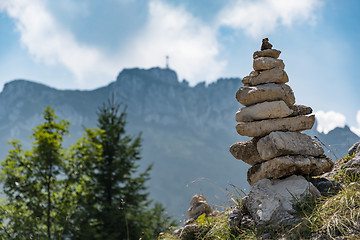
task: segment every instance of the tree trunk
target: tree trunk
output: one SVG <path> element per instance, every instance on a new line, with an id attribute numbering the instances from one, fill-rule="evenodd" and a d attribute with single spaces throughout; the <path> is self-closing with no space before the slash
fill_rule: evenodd
<path id="1" fill-rule="evenodd" d="M 47 186 L 47 219 L 47 233 L 48 239 L 51 239 L 51 221 L 50 217 L 51 211 L 51 196 L 50 187 L 52 175 L 52 165 L 50 165 L 49 168 L 49 172 Z"/>

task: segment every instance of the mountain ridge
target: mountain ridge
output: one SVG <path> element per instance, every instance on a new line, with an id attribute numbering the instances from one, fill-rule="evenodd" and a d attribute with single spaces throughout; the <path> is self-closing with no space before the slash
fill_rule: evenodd
<path id="1" fill-rule="evenodd" d="M 132 135 L 136 135 L 141 132 L 143 141 L 141 168 L 145 168 L 149 164 L 154 163 L 149 184 L 149 189 L 153 198 L 167 206 L 170 213 L 180 219 L 186 210 L 186 206 L 194 193 L 203 192 L 211 202 L 221 205 L 229 191 L 230 183 L 242 189 L 249 188 L 246 179 L 246 164 L 233 158 L 229 152 L 229 146 L 235 141 L 247 141 L 246 137 L 239 136 L 234 129 L 236 124 L 234 116 L 240 105 L 235 98 L 235 93 L 242 84 L 240 78 L 220 78 L 215 82 L 207 85 L 203 82 L 191 87 L 186 81 L 180 82 L 175 71 L 168 69 L 155 68 L 145 69 L 134 68 L 121 71 L 115 81 L 103 87 L 91 90 L 59 90 L 39 83 L 22 80 L 17 80 L 7 83 L 0 95 L 0 151 L 3 160 L 8 149 L 6 142 L 12 138 L 20 140 L 24 143 L 24 149 L 31 146 L 29 137 L 32 129 L 42 121 L 42 112 L 48 105 L 54 109 L 59 118 L 68 120 L 72 123 L 70 130 L 72 137 L 67 139 L 66 146 L 81 137 L 84 127 L 96 127 L 96 111 L 99 106 L 113 96 L 127 107 L 128 119 L 127 132 Z M 348 127 L 327 135 L 317 132 L 315 127 L 307 133 L 318 136 L 327 145 L 329 141 L 333 144 L 349 144 L 358 140 Z M 347 138 L 339 140 L 341 136 Z"/>

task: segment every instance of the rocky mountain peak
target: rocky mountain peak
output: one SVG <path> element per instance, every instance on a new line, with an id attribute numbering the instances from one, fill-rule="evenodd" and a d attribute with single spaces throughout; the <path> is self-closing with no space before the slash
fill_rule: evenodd
<path id="1" fill-rule="evenodd" d="M 3 90 L 0 94 L 0 100 L 2 103 L 0 106 L 1 113 L 0 114 L 1 116 L 6 114 L 7 111 L 13 111 L 14 106 L 22 102 L 35 102 L 38 100 L 42 102 L 45 98 L 47 103 L 49 98 L 54 98 L 54 92 L 59 91 L 55 89 L 42 84 L 31 81 L 26 80 L 18 79 L 5 84 Z"/>
<path id="2" fill-rule="evenodd" d="M 50 90 L 51 88 L 45 85 L 31 81 L 28 80 L 18 79 L 4 84 L 4 87 L 2 93 L 1 91 L 2 96 L 4 94 L 12 93 L 10 94 L 21 93 L 27 93 L 31 92 L 38 91 Z"/>
<path id="3" fill-rule="evenodd" d="M 124 81 L 128 79 L 146 79 L 146 81 L 153 82 L 160 82 L 172 85 L 178 85 L 179 83 L 178 78 L 176 72 L 171 69 L 167 68 L 163 69 L 165 68 L 153 67 L 155 68 L 145 69 L 135 68 L 129 69 L 125 69 L 121 71 L 117 78 L 116 82 L 119 82 Z"/>

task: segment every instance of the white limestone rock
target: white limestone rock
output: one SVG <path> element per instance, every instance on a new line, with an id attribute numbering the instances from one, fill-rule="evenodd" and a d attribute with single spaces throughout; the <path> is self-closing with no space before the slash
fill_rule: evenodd
<path id="1" fill-rule="evenodd" d="M 307 129 L 311 129 L 315 122 L 315 118 L 314 114 L 309 116 L 300 116 L 283 118 L 275 119 L 271 119 L 253 122 L 243 122 L 239 123 L 236 127 L 237 133 L 243 136 L 255 137 L 259 137 L 267 135 L 275 131 L 302 131 Z"/>
<path id="2" fill-rule="evenodd" d="M 252 186 L 249 194 L 246 198 L 244 203 L 246 208 L 255 221 L 256 224 L 264 224 L 288 222 L 294 220 L 293 214 L 295 213 L 294 205 L 302 201 L 307 197 L 312 197 L 317 198 L 321 196 L 319 191 L 314 187 L 312 183 L 308 182 L 304 177 L 294 175 L 285 179 L 279 180 L 262 179 Z"/>
<path id="3" fill-rule="evenodd" d="M 292 90 L 289 85 L 283 84 L 279 84 L 270 83 L 261 85 L 253 86 L 244 86 L 239 89 L 236 94 L 236 98 L 238 102 L 247 107 L 255 104 L 267 101 L 272 101 L 283 100 L 288 106 L 292 106 L 295 102 L 295 98 L 294 94 Z"/>
<path id="4" fill-rule="evenodd" d="M 257 149 L 259 154 L 261 158 L 265 160 L 269 160 L 276 157 L 284 155 L 300 155 L 319 156 L 324 154 L 324 151 L 319 142 L 307 135 L 297 132 L 287 132 L 275 131 L 264 137 L 259 140 L 257 144 Z"/>
<path id="5" fill-rule="evenodd" d="M 276 157 L 276 158 L 257 164 L 248 169 L 247 174 L 247 179 L 250 185 L 252 185 L 258 181 L 265 178 L 274 179 L 278 179 L 283 177 L 290 176 L 294 174 L 306 176 L 318 176 L 331 171 L 335 163 L 329 158 L 325 157 L 320 157 L 304 156 L 300 155 L 292 156 L 287 155 L 287 156 Z"/>
<path id="6" fill-rule="evenodd" d="M 285 65 L 281 59 L 275 59 L 271 57 L 257 57 L 259 58 L 255 58 L 253 62 L 253 66 L 254 70 L 259 71 L 268 70 L 274 68 L 278 67 L 276 68 L 284 69 Z"/>
<path id="7" fill-rule="evenodd" d="M 274 83 L 283 84 L 289 81 L 287 73 L 282 69 L 280 68 L 273 68 L 273 69 L 262 71 L 253 71 L 247 76 L 242 79 L 242 83 L 247 85 L 254 86 L 262 84 L 270 83 Z"/>
<path id="8" fill-rule="evenodd" d="M 281 101 L 262 102 L 251 106 L 242 108 L 236 113 L 235 120 L 238 122 L 248 122 L 258 120 L 260 120 L 278 118 L 283 118 L 288 116 L 294 112 L 287 106 L 285 102 L 281 100 Z"/>

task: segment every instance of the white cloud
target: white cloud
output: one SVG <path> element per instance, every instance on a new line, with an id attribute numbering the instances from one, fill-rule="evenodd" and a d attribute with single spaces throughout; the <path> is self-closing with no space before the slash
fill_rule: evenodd
<path id="1" fill-rule="evenodd" d="M 135 39 L 134 44 L 128 49 L 132 52 L 125 53 L 129 57 L 127 60 L 128 65 L 133 63 L 142 67 L 151 67 L 155 65 L 165 66 L 165 56 L 170 55 L 170 67 L 178 72 L 181 77 L 186 78 L 191 84 L 204 80 L 209 82 L 219 77 L 226 63 L 216 59 L 219 53 L 219 46 L 216 37 L 216 29 L 210 27 L 199 20 L 186 11 L 183 7 L 174 7 L 162 1 L 154 0 L 149 2 L 149 18 L 146 25 Z"/>
<path id="2" fill-rule="evenodd" d="M 330 131 L 337 127 L 344 127 L 346 122 L 346 118 L 343 114 L 333 111 L 323 112 L 325 111 L 316 111 L 315 115 L 317 122 L 317 131 L 322 132 L 326 134 Z"/>
<path id="3" fill-rule="evenodd" d="M 218 14 L 218 25 L 223 26 L 228 26 L 236 29 L 240 29 L 244 30 L 246 34 L 255 38 L 262 37 L 271 32 L 279 25 L 290 26 L 296 21 L 306 21 L 313 23 L 316 18 L 314 12 L 321 4 L 321 0 L 240 0 L 235 0 L 237 1 L 232 1 Z"/>
<path id="4" fill-rule="evenodd" d="M 34 56 L 36 60 L 41 61 L 48 65 L 55 65 L 60 64 L 64 66 L 75 75 L 76 79 L 81 83 L 86 75 L 96 72 L 104 73 L 106 74 L 111 72 L 111 76 L 115 74 L 113 69 L 107 65 L 102 63 L 104 58 L 99 50 L 93 47 L 78 43 L 72 33 L 62 28 L 60 24 L 55 20 L 49 11 L 45 7 L 47 1 L 39 0 L 34 0 L 30 1 L 24 0 L 4 0 L 0 6 L 0 10 L 6 11 L 9 16 L 15 20 L 16 27 L 20 34 L 21 43 L 27 48 L 30 54 Z"/>
<path id="5" fill-rule="evenodd" d="M 357 111 L 356 119 L 357 123 L 357 127 L 350 127 L 351 131 L 358 135 L 360 138 L 360 110 Z"/>
<path id="6" fill-rule="evenodd" d="M 186 78 L 192 85 L 203 80 L 210 82 L 221 76 L 227 62 L 218 59 L 220 46 L 217 37 L 219 26 L 227 25 L 231 27 L 243 29 L 248 35 L 257 36 L 272 31 L 278 24 L 291 25 L 295 20 L 312 20 L 314 10 L 319 4 L 318 0 L 258 0 L 254 1 L 244 0 L 233 1 L 220 12 L 218 20 L 218 25 L 204 22 L 190 14 L 184 7 L 171 5 L 162 0 L 149 0 L 149 14 L 144 26 L 132 37 L 133 41 L 123 46 L 113 46 L 120 51 L 106 53 L 96 46 L 92 46 L 79 42 L 71 31 L 64 28 L 47 7 L 47 0 L 1 0 L 0 5 L 0 10 L 6 11 L 9 16 L 15 20 L 16 27 L 20 34 L 21 43 L 35 59 L 49 65 L 61 65 L 68 69 L 83 88 L 90 78 L 112 79 L 122 67 L 140 67 L 147 68 L 155 66 L 165 66 L 165 56 L 170 55 L 170 68 L 176 70 L 181 78 Z M 78 4 L 67 0 L 57 6 L 76 12 L 78 8 L 84 8 L 84 4 Z M 133 0 L 120 0 L 120 2 L 127 2 Z"/>
<path id="7" fill-rule="evenodd" d="M 73 73 L 77 81 L 84 87 L 86 79 L 96 76 L 103 79 L 104 77 L 113 78 L 122 67 L 142 67 L 165 66 L 165 56 L 170 55 L 170 68 L 176 70 L 181 77 L 185 78 L 193 84 L 203 80 L 210 82 L 220 76 L 226 62 L 216 60 L 219 53 L 219 46 L 216 38 L 217 30 L 210 27 L 187 12 L 185 8 L 172 6 L 160 0 L 150 0 L 149 5 L 149 18 L 144 27 L 138 31 L 137 35 L 132 37 L 133 41 L 123 46 L 113 46 L 121 50 L 110 54 L 102 51 L 97 47 L 80 43 L 70 31 L 66 29 L 55 19 L 50 10 L 46 8 L 47 0 L 2 0 L 0 4 L 0 10 L 5 11 L 14 20 L 23 45 L 35 59 L 48 65 L 60 65 L 64 66 Z M 70 7 L 73 11 L 76 7 L 73 3 Z"/>

